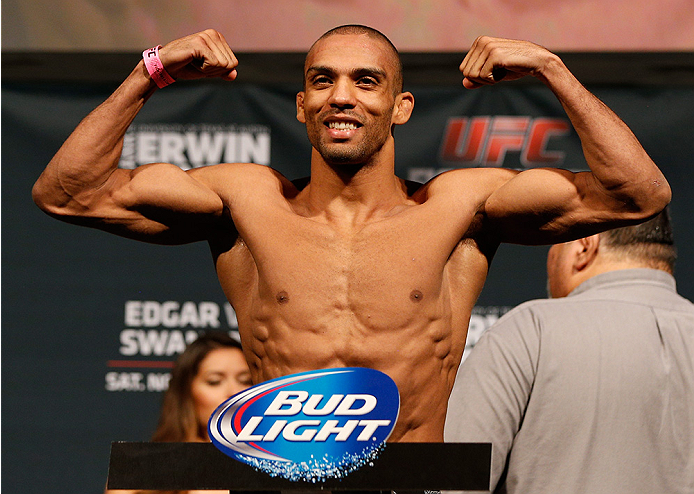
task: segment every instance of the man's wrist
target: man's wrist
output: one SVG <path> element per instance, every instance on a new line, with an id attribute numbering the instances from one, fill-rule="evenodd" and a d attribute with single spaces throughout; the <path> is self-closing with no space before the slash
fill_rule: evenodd
<path id="1" fill-rule="evenodd" d="M 558 55 L 551 53 L 541 66 L 536 71 L 533 76 L 552 88 L 556 85 L 560 85 L 573 78 L 570 72 Z"/>
<path id="2" fill-rule="evenodd" d="M 159 51 L 161 44 L 152 48 L 143 51 L 143 58 L 145 67 L 151 78 L 159 88 L 165 87 L 176 81 L 168 73 L 164 67 L 159 57 Z"/>

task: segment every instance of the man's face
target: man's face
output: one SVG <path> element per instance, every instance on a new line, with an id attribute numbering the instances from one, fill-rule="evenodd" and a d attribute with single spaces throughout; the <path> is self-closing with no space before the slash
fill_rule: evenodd
<path id="1" fill-rule="evenodd" d="M 395 116 L 396 106 L 401 99 L 395 87 L 396 61 L 392 52 L 383 41 L 364 35 L 345 35 L 340 34 L 330 36 L 316 43 L 308 56 L 305 69 L 305 90 L 297 96 L 297 118 L 306 125 L 309 139 L 312 145 L 329 164 L 363 164 L 368 162 L 391 137 L 391 128 L 394 123 L 400 123 Z"/>

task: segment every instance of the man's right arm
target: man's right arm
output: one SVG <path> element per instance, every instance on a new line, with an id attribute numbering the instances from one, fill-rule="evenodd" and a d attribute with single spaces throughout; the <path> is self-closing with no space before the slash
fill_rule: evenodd
<path id="1" fill-rule="evenodd" d="M 98 228 L 124 236 L 153 242 L 180 243 L 201 239 L 201 227 L 223 214 L 223 204 L 218 194 L 195 177 L 205 172 L 198 170 L 186 172 L 173 165 L 161 163 L 143 166 L 135 170 L 118 169 L 118 164 L 126 131 L 147 100 L 157 89 L 142 60 L 138 65 L 116 91 L 80 123 L 52 159 L 35 184 L 32 193 L 36 204 L 50 215 L 70 222 Z M 160 49 L 160 57 L 167 72 L 176 80 L 216 77 L 232 80 L 236 77 L 237 60 L 220 34 L 212 29 L 173 41 Z"/>

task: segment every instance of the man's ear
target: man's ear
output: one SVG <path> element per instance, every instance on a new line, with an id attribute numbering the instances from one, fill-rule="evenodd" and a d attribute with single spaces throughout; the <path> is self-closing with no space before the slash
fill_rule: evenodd
<path id="1" fill-rule="evenodd" d="M 574 260 L 574 270 L 578 272 L 588 268 L 594 261 L 598 254 L 599 248 L 599 234 L 597 234 L 586 237 L 577 240 L 577 246 L 578 250 L 575 255 Z"/>
<path id="2" fill-rule="evenodd" d="M 306 123 L 304 111 L 304 92 L 302 91 L 298 93 L 297 92 L 296 101 L 297 113 L 296 117 L 298 121 L 302 123 Z"/>
<path id="3" fill-rule="evenodd" d="M 402 125 L 408 121 L 412 113 L 414 105 L 414 96 L 409 92 L 404 92 L 399 94 L 396 98 L 395 106 L 394 106 L 392 122 L 395 125 Z"/>

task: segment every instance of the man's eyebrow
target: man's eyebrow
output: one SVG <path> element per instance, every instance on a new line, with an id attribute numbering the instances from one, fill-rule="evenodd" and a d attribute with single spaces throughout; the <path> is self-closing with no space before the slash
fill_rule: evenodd
<path id="1" fill-rule="evenodd" d="M 335 72 L 335 70 L 327 66 L 316 65 L 309 67 L 306 71 L 306 75 L 309 75 L 311 73 L 318 73 L 331 74 Z"/>
<path id="2" fill-rule="evenodd" d="M 365 67 L 353 70 L 352 73 L 354 75 L 370 75 L 385 79 L 387 76 L 386 72 L 382 69 L 373 67 Z"/>
<path id="3" fill-rule="evenodd" d="M 387 73 L 382 69 L 374 67 L 362 67 L 351 70 L 350 72 L 351 76 L 368 75 L 376 76 L 380 78 L 387 78 Z M 314 73 L 325 74 L 336 74 L 337 70 L 328 66 L 318 65 L 309 67 L 306 71 L 306 75 L 308 76 Z"/>

